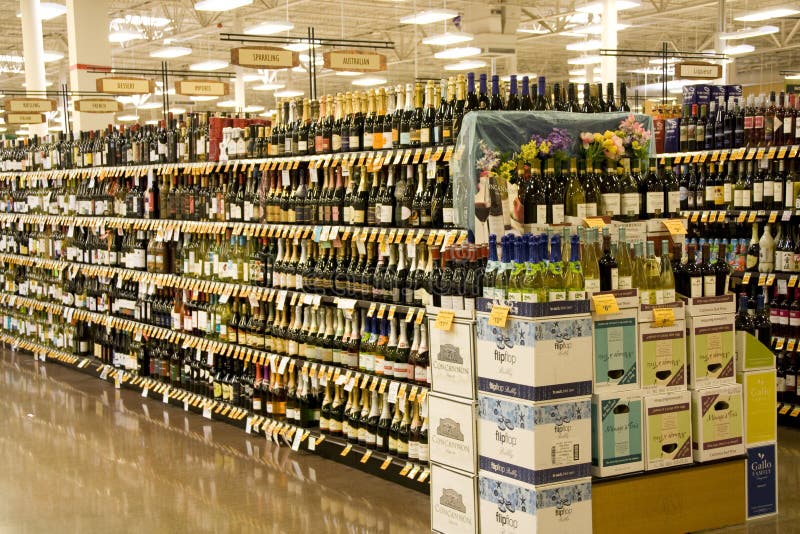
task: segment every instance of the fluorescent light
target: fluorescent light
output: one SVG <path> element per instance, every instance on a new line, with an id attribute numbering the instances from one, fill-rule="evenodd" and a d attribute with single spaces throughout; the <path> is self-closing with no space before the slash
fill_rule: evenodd
<path id="1" fill-rule="evenodd" d="M 720 34 L 720 39 L 725 40 L 730 40 L 743 39 L 767 35 L 777 33 L 781 30 L 776 26 L 766 25 L 756 28 L 745 28 L 737 31 L 724 33 Z"/>
<path id="2" fill-rule="evenodd" d="M 474 40 L 474 35 L 462 32 L 444 32 L 444 33 L 436 35 L 423 39 L 422 44 L 438 46 L 444 46 L 466 42 Z"/>
<path id="3" fill-rule="evenodd" d="M 149 120 L 145 121 L 145 124 L 148 125 L 157 125 L 159 124 L 159 120 L 152 119 L 154 120 Z"/>
<path id="4" fill-rule="evenodd" d="M 291 71 L 293 72 L 302 73 L 306 73 L 307 71 L 306 67 L 302 66 L 303 65 L 299 65 L 297 66 L 292 68 Z"/>
<path id="5" fill-rule="evenodd" d="M 263 76 L 259 74 L 244 74 L 243 77 L 243 81 L 246 82 L 252 82 L 259 81 L 263 79 Z"/>
<path id="6" fill-rule="evenodd" d="M 248 35 L 269 35 L 285 31 L 293 30 L 294 26 L 290 21 L 267 21 L 244 28 L 244 33 Z"/>
<path id="7" fill-rule="evenodd" d="M 337 76 L 350 77 L 359 76 L 363 73 L 352 71 L 336 71 L 335 74 Z"/>
<path id="8" fill-rule="evenodd" d="M 655 65 L 660 65 L 663 63 L 663 59 L 651 59 L 648 63 Z M 677 63 L 678 61 L 676 58 L 672 57 L 668 58 L 667 59 L 667 64 L 670 65 Z M 712 49 L 711 51 L 705 51 L 703 52 L 715 53 Z"/>
<path id="9" fill-rule="evenodd" d="M 252 90 L 261 91 L 273 91 L 285 88 L 285 84 L 277 83 L 262 83 L 264 84 L 256 85 L 251 87 Z"/>
<path id="10" fill-rule="evenodd" d="M 265 112 L 259 114 L 259 116 L 264 117 L 271 117 L 275 115 L 276 114 L 276 110 L 274 109 L 270 109 L 272 110 L 263 111 Z"/>
<path id="11" fill-rule="evenodd" d="M 525 26 L 517 28 L 516 33 L 522 33 L 539 35 L 551 33 L 552 32 L 537 24 L 532 26 Z"/>
<path id="12" fill-rule="evenodd" d="M 286 89 L 280 91 L 276 91 L 274 94 L 275 97 L 282 98 L 291 98 L 296 97 L 303 96 L 304 92 L 300 90 Z"/>
<path id="13" fill-rule="evenodd" d="M 67 9 L 65 5 L 51 2 L 39 2 L 39 11 L 41 20 L 45 21 L 50 20 L 66 13 Z M 18 18 L 21 18 L 21 13 L 19 10 L 16 14 Z"/>
<path id="14" fill-rule="evenodd" d="M 172 46 L 168 47 L 165 47 L 150 53 L 149 56 L 153 58 L 175 58 L 184 56 L 192 53 L 192 49 L 188 47 Z"/>
<path id="15" fill-rule="evenodd" d="M 592 2 L 584 6 L 578 7 L 576 9 L 577 11 L 590 14 L 603 14 L 603 1 Z M 640 7 L 641 4 L 637 1 L 631 0 L 617 0 L 616 5 L 616 10 L 619 11 Z"/>
<path id="16" fill-rule="evenodd" d="M 58 61 L 64 58 L 64 54 L 62 52 L 54 51 L 44 51 L 43 56 L 43 61 L 46 63 Z"/>
<path id="17" fill-rule="evenodd" d="M 356 79 L 351 82 L 354 85 L 367 87 L 385 84 L 387 82 L 386 78 L 378 77 L 365 77 Z"/>
<path id="18" fill-rule="evenodd" d="M 117 116 L 117 120 L 125 122 L 133 122 L 138 120 L 139 119 L 138 115 L 132 114 L 127 114 L 123 115 L 119 115 Z"/>
<path id="19" fill-rule="evenodd" d="M 174 108 L 169 108 L 168 112 L 175 114 L 173 115 L 178 115 L 183 114 L 186 112 L 186 108 L 178 107 L 172 107 Z"/>
<path id="20" fill-rule="evenodd" d="M 738 45 L 732 45 L 726 46 L 723 50 L 724 54 L 733 56 L 738 55 L 746 54 L 755 51 L 755 47 L 753 45 L 745 44 Z"/>
<path id="21" fill-rule="evenodd" d="M 199 95 L 197 96 L 191 96 L 188 98 L 192 101 L 197 102 L 202 102 L 211 101 L 215 100 L 219 98 L 218 96 L 203 95 Z"/>
<path id="22" fill-rule="evenodd" d="M 46 86 L 44 87 L 49 87 L 53 85 L 53 82 L 48 80 L 46 80 L 44 85 Z M 21 85 L 22 87 L 26 87 L 26 83 L 22 81 Z"/>
<path id="23" fill-rule="evenodd" d="M 139 109 L 147 110 L 152 109 L 156 109 L 160 108 L 164 105 L 163 104 L 159 102 L 145 102 L 138 106 L 135 106 Z"/>
<path id="24" fill-rule="evenodd" d="M 144 39 L 144 37 L 142 33 L 131 31 L 117 30 L 109 33 L 108 37 L 108 41 L 114 43 L 123 43 L 135 40 Z"/>
<path id="25" fill-rule="evenodd" d="M 311 59 L 311 57 L 307 54 L 299 54 L 299 58 L 301 62 L 306 63 L 310 63 Z M 324 64 L 324 59 L 320 57 L 315 57 L 315 65 L 320 65 Z"/>
<path id="26" fill-rule="evenodd" d="M 0 133 L 3 133 L 7 131 L 7 128 L 5 127 L 0 127 Z"/>
<path id="27" fill-rule="evenodd" d="M 255 113 L 263 111 L 266 107 L 259 105 L 249 105 L 244 108 L 243 111 L 247 113 Z"/>
<path id="28" fill-rule="evenodd" d="M 800 10 L 790 8 L 781 7 L 777 8 L 772 8 L 754 12 L 735 18 L 734 20 L 739 21 L 750 22 L 761 21 L 791 16 L 800 13 Z"/>
<path id="29" fill-rule="evenodd" d="M 583 68 L 578 68 L 580 69 L 573 69 L 568 71 L 569 76 L 584 76 L 587 69 Z M 599 74 L 599 67 L 595 67 L 591 70 L 594 75 Z"/>
<path id="30" fill-rule="evenodd" d="M 126 15 L 120 18 L 115 18 L 110 21 L 110 25 L 113 29 L 125 24 L 136 26 L 143 26 L 159 28 L 165 28 L 171 21 L 170 19 L 161 17 L 152 17 L 144 15 Z"/>
<path id="31" fill-rule="evenodd" d="M 29 136 L 30 134 L 31 133 L 27 130 L 23 130 L 21 129 L 14 132 L 16 136 Z"/>
<path id="32" fill-rule="evenodd" d="M 487 63 L 482 60 L 463 60 L 456 63 L 447 64 L 443 66 L 444 70 L 449 71 L 463 71 L 482 68 L 486 67 Z"/>
<path id="33" fill-rule="evenodd" d="M 586 78 L 570 78 L 568 81 L 569 83 L 582 84 L 587 83 Z"/>
<path id="34" fill-rule="evenodd" d="M 215 11 L 213 12 L 227 11 L 253 4 L 253 0 L 202 0 L 195 2 L 194 9 L 198 11 Z"/>
<path id="35" fill-rule="evenodd" d="M 585 35 L 598 35 L 602 34 L 602 24 L 592 24 L 582 27 L 574 28 L 570 31 L 573 33 Z M 630 24 L 618 23 L 615 29 L 619 32 L 629 28 L 632 26 Z"/>
<path id="36" fill-rule="evenodd" d="M 311 46 L 310 40 L 305 40 L 288 44 L 283 47 L 284 49 L 297 52 L 308 51 Z M 322 46 L 319 40 L 315 40 L 314 43 L 316 47 Z"/>
<path id="37" fill-rule="evenodd" d="M 217 60 L 213 59 L 205 61 L 192 64 L 189 67 L 190 70 L 195 71 L 210 71 L 219 70 L 228 67 L 229 63 L 223 60 Z"/>
<path id="38" fill-rule="evenodd" d="M 590 55 L 574 58 L 567 59 L 567 63 L 571 65 L 586 65 L 597 64 L 601 63 L 601 56 L 597 55 Z"/>
<path id="39" fill-rule="evenodd" d="M 593 40 L 580 41 L 572 43 L 566 45 L 566 49 L 570 51 L 588 51 L 599 50 L 602 46 L 601 40 L 591 39 Z"/>
<path id="40" fill-rule="evenodd" d="M 434 23 L 452 19 L 458 16 L 458 12 L 454 10 L 444 9 L 433 9 L 415 13 L 407 16 L 400 19 L 400 23 L 405 24 L 416 24 L 421 25 Z"/>
<path id="41" fill-rule="evenodd" d="M 452 48 L 443 50 L 434 54 L 434 57 L 438 59 L 457 59 L 477 55 L 481 53 L 481 48 L 475 47 L 459 47 L 457 48 Z"/>
<path id="42" fill-rule="evenodd" d="M 217 107 L 230 108 L 235 108 L 236 106 L 236 101 L 234 100 L 224 100 L 226 101 L 221 101 L 217 103 Z"/>
<path id="43" fill-rule="evenodd" d="M 784 78 L 787 80 L 800 80 L 800 74 L 795 74 L 791 75 L 786 75 Z"/>

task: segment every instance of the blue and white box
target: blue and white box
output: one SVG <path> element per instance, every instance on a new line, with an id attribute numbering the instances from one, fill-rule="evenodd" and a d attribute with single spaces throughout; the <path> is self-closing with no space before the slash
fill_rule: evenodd
<path id="1" fill-rule="evenodd" d="M 765 516 L 777 514 L 778 510 L 777 463 L 777 443 L 771 443 L 747 448 L 746 474 L 747 486 L 746 490 L 747 514 L 748 519 L 760 518 Z"/>
<path id="2" fill-rule="evenodd" d="M 480 394 L 478 401 L 478 453 L 480 470 L 511 478 L 535 486 L 555 483 L 590 476 L 591 466 L 591 406 L 590 397 L 564 399 L 544 404 L 537 404 L 491 395 Z"/>
<path id="3" fill-rule="evenodd" d="M 485 534 L 513 534 L 592 533 L 591 487 L 591 480 L 587 478 L 535 488 L 524 483 L 489 473 L 481 472 L 479 476 L 479 501 L 480 533 Z"/>

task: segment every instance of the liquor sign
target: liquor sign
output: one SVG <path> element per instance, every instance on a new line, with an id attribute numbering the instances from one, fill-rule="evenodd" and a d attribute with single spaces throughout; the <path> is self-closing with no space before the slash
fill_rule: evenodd
<path id="1" fill-rule="evenodd" d="M 149 79 L 129 77 L 106 77 L 96 79 L 96 91 L 111 94 L 129 95 L 140 94 L 149 94 L 155 92 L 155 82 Z"/>
<path id="2" fill-rule="evenodd" d="M 347 50 L 345 51 L 334 51 L 323 53 L 324 63 L 324 67 L 334 70 L 346 71 L 369 72 L 386 71 L 386 55 L 372 52 L 365 52 L 353 50 Z"/>
<path id="3" fill-rule="evenodd" d="M 722 65 L 707 63 L 677 63 L 675 66 L 675 77 L 679 79 L 704 80 L 714 80 L 722 77 Z"/>
<path id="4" fill-rule="evenodd" d="M 177 94 L 187 96 L 225 96 L 229 94 L 229 84 L 223 81 L 204 79 L 195 79 L 191 80 L 175 81 L 175 90 Z"/>
<path id="5" fill-rule="evenodd" d="M 8 112 L 31 113 L 43 113 L 55 111 L 57 107 L 56 101 L 48 99 L 36 98 L 13 98 L 5 101 L 5 110 Z"/>
<path id="6" fill-rule="evenodd" d="M 231 63 L 239 66 L 263 69 L 279 69 L 296 67 L 300 64 L 299 53 L 274 47 L 240 47 L 231 49 Z"/>
<path id="7" fill-rule="evenodd" d="M 10 113 L 6 113 L 6 123 L 11 124 L 42 124 L 46 122 L 45 115 L 40 113 Z"/>
<path id="8" fill-rule="evenodd" d="M 75 110 L 79 112 L 98 113 L 114 113 L 120 111 L 122 111 L 123 107 L 121 103 L 110 99 L 82 99 L 74 102 Z"/>

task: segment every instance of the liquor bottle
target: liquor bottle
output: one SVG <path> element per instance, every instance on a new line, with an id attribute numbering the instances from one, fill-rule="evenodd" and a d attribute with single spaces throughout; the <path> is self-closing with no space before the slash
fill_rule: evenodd
<path id="1" fill-rule="evenodd" d="M 617 260 L 611 254 L 611 237 L 607 227 L 603 227 L 603 254 L 599 261 L 600 283 L 600 291 L 607 291 L 619 289 L 619 272 Z"/>
<path id="2" fill-rule="evenodd" d="M 579 235 L 573 235 L 571 239 L 570 255 L 570 259 L 563 277 L 563 283 L 566 293 L 566 300 L 585 300 L 587 296 L 587 289 L 584 284 L 584 276 L 581 264 Z"/>
<path id="3" fill-rule="evenodd" d="M 675 301 L 676 286 L 675 275 L 673 270 L 672 263 L 669 253 L 669 245 L 667 240 L 662 240 L 662 251 L 660 259 L 660 283 L 662 303 L 670 303 Z"/>
<path id="4" fill-rule="evenodd" d="M 425 109 L 421 119 L 420 134 L 420 142 L 419 146 L 424 147 L 429 147 L 435 145 L 435 139 L 434 130 L 436 119 L 436 113 L 434 95 L 434 84 L 433 80 L 428 80 L 425 89 Z"/>
<path id="5" fill-rule="evenodd" d="M 755 333 L 755 327 L 752 319 L 748 313 L 747 306 L 747 296 L 742 294 L 739 298 L 739 304 L 735 320 L 735 330 L 737 331 L 747 332 L 754 335 Z"/>
<path id="6" fill-rule="evenodd" d="M 758 268 L 759 272 L 770 273 L 774 271 L 775 252 L 774 241 L 771 232 L 771 224 L 766 224 L 762 235 L 759 241 Z"/>
<path id="7" fill-rule="evenodd" d="M 631 171 L 631 161 L 626 158 L 622 160 L 623 166 L 623 170 L 619 180 L 620 202 L 621 207 L 620 220 L 628 222 L 637 220 L 639 218 L 641 206 L 641 195 L 635 178 Z"/>
<path id="8" fill-rule="evenodd" d="M 752 234 L 748 249 L 747 248 L 746 267 L 747 272 L 759 272 L 759 261 L 761 256 L 759 239 L 758 234 L 758 224 L 753 222 L 752 230 Z"/>
<path id="9" fill-rule="evenodd" d="M 712 266 L 715 276 L 715 296 L 719 296 L 724 295 L 728 291 L 730 275 L 730 267 L 726 259 L 726 253 L 727 247 L 724 243 L 720 243 L 716 260 Z"/>
<path id="10" fill-rule="evenodd" d="M 665 194 L 665 187 L 658 175 L 656 159 L 650 159 L 649 169 L 644 178 L 644 183 L 643 188 L 645 192 L 642 197 L 645 205 L 643 211 L 647 218 L 659 218 L 664 215 L 667 196 Z"/>
<path id="11" fill-rule="evenodd" d="M 566 294 L 564 282 L 564 278 L 561 249 L 561 237 L 557 235 L 553 235 L 550 241 L 550 261 L 547 267 L 547 270 L 544 276 L 544 284 L 547 290 L 547 297 L 549 302 L 560 301 L 566 300 Z"/>
<path id="12" fill-rule="evenodd" d="M 691 244 L 688 246 L 688 260 L 685 267 L 684 275 L 686 280 L 682 285 L 687 292 L 686 296 L 692 298 L 703 297 L 703 274 L 696 258 L 696 246 Z"/>

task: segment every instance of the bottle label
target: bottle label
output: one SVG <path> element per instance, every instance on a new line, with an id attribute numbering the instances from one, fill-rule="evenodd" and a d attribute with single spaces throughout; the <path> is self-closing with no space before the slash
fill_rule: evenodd
<path id="1" fill-rule="evenodd" d="M 531 303 L 536 303 L 538 302 L 538 298 L 536 293 L 532 291 L 526 291 L 522 293 L 522 302 Z"/>
<path id="2" fill-rule="evenodd" d="M 703 297 L 703 277 L 697 276 L 695 277 L 690 277 L 690 297 L 692 298 Z"/>
<path id="3" fill-rule="evenodd" d="M 580 218 L 593 217 L 597 215 L 597 207 L 596 203 L 579 203 L 576 207 L 576 215 Z"/>
<path id="4" fill-rule="evenodd" d="M 753 185 L 753 202 L 758 203 L 762 202 L 765 192 L 765 188 L 764 183 L 760 182 L 754 182 Z"/>
<path id="5" fill-rule="evenodd" d="M 640 202 L 641 198 L 638 193 L 623 193 L 621 196 L 621 215 L 632 216 L 638 216 L 640 212 Z"/>
<path id="6" fill-rule="evenodd" d="M 764 128 L 765 118 L 763 115 L 758 115 L 754 116 L 754 127 L 757 129 L 762 129 Z"/>
<path id="7" fill-rule="evenodd" d="M 647 208 L 647 214 L 660 214 L 663 212 L 664 202 L 664 197 L 663 192 L 659 191 L 657 192 L 647 192 L 646 196 Z"/>
<path id="8" fill-rule="evenodd" d="M 365 211 L 360 209 L 352 209 L 351 214 L 351 224 L 359 225 L 363 225 L 365 220 Z"/>
<path id="9" fill-rule="evenodd" d="M 449 208 L 445 207 L 447 208 L 443 208 L 443 223 L 449 225 L 455 224 L 454 223 L 454 208 Z"/>
<path id="10" fill-rule="evenodd" d="M 564 204 L 552 204 L 552 211 L 553 217 L 552 224 L 563 224 L 565 216 Z"/>
<path id="11" fill-rule="evenodd" d="M 681 191 L 668 191 L 667 195 L 668 205 L 668 209 L 669 213 L 673 214 L 678 212 L 680 208 L 681 196 Z"/>
<path id="12" fill-rule="evenodd" d="M 766 180 L 764 181 L 763 190 L 763 197 L 773 197 L 774 195 L 774 182 L 771 180 Z"/>
<path id="13" fill-rule="evenodd" d="M 779 182 L 773 182 L 773 190 L 774 202 L 778 205 L 783 205 L 783 188 Z"/>
<path id="14" fill-rule="evenodd" d="M 547 204 L 543 205 L 537 205 L 536 210 L 536 220 L 537 224 L 547 224 Z"/>
<path id="15" fill-rule="evenodd" d="M 548 301 L 551 302 L 561 301 L 565 301 L 567 296 L 566 292 L 562 290 L 548 290 Z"/>
<path id="16" fill-rule="evenodd" d="M 703 296 L 709 297 L 716 296 L 716 276 L 714 275 L 703 276 Z"/>
<path id="17" fill-rule="evenodd" d="M 587 295 L 590 296 L 595 293 L 600 291 L 600 282 L 599 278 L 586 278 L 584 282 L 585 290 L 583 299 L 587 298 Z"/>
<path id="18" fill-rule="evenodd" d="M 751 198 L 750 191 L 748 190 L 741 190 L 741 196 L 742 194 L 740 207 L 747 208 L 751 207 L 752 201 L 751 203 Z"/>

